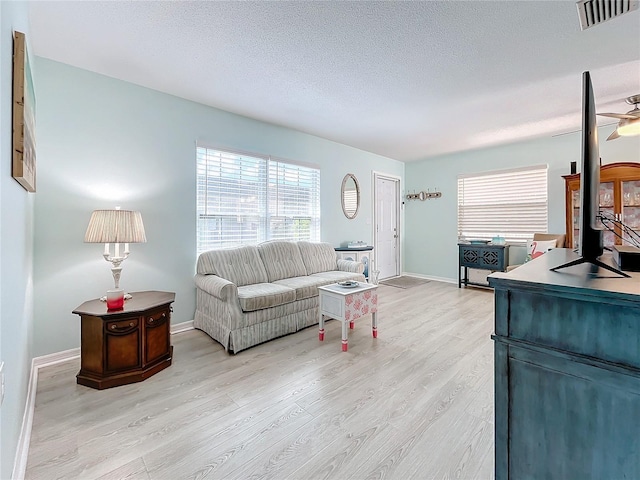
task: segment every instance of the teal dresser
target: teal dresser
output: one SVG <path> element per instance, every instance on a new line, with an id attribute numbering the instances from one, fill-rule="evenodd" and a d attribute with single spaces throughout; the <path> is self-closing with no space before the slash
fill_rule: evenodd
<path id="1" fill-rule="evenodd" d="M 620 278 L 606 271 L 599 271 L 600 278 L 590 274 L 590 265 L 581 265 L 552 273 L 548 269 L 578 257 L 569 249 L 555 249 L 509 273 L 494 273 L 488 278 L 495 291 L 495 420 L 495 480 L 516 479 L 573 480 L 640 479 L 640 274 L 631 272 L 632 278 Z"/>

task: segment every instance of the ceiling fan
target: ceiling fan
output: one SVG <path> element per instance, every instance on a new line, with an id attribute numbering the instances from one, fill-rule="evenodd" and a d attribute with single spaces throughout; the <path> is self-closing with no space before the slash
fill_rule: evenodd
<path id="1" fill-rule="evenodd" d="M 620 119 L 618 126 L 614 132 L 607 138 L 607 141 L 615 139 L 621 136 L 631 136 L 640 134 L 640 108 L 638 108 L 638 104 L 640 104 L 640 94 L 631 96 L 625 99 L 626 103 L 630 105 L 634 105 L 635 108 L 625 114 L 607 113 L 600 113 L 597 115 Z"/>

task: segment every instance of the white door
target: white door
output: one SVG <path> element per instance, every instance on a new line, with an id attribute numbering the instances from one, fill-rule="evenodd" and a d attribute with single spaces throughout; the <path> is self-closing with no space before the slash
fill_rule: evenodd
<path id="1" fill-rule="evenodd" d="M 374 249 L 376 261 L 375 267 L 379 272 L 379 280 L 400 275 L 400 254 L 399 250 L 400 240 L 399 215 L 399 202 L 400 182 L 398 178 L 389 177 L 379 174 L 374 174 L 374 199 L 375 203 L 374 212 L 375 221 L 374 230 L 375 242 Z"/>

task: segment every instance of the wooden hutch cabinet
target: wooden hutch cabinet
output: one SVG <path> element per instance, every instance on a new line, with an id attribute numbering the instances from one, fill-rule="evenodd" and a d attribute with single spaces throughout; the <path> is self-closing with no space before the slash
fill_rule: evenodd
<path id="1" fill-rule="evenodd" d="M 601 166 L 600 175 L 600 210 L 603 216 L 616 219 L 635 230 L 640 230 L 640 163 L 614 163 Z M 580 199 L 580 174 L 564 175 L 565 183 L 566 227 L 566 245 L 572 248 L 577 248 L 579 233 Z M 615 227 L 615 234 L 605 228 L 603 234 L 605 247 L 624 243 L 620 237 L 626 237 L 619 227 Z M 600 221 L 600 226 L 604 228 Z"/>

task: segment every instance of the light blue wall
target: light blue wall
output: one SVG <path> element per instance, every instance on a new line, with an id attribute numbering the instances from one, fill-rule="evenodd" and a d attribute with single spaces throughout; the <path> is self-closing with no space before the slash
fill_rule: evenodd
<path id="1" fill-rule="evenodd" d="M 406 187 L 408 191 L 438 188 L 443 194 L 441 199 L 425 201 L 405 201 L 405 271 L 444 279 L 457 280 L 457 179 L 457 175 L 515 168 L 525 166 L 548 164 L 548 209 L 549 232 L 562 234 L 565 230 L 564 181 L 561 176 L 570 173 L 570 162 L 575 161 L 580 165 L 581 134 L 578 132 L 555 137 L 545 138 L 496 147 L 442 156 L 406 165 Z M 618 162 L 640 162 L 640 137 L 624 138 L 608 142 L 604 141 L 613 130 L 612 125 L 599 129 L 600 151 L 603 164 Z M 524 259 L 524 247 L 512 248 L 512 264 Z"/>
<path id="2" fill-rule="evenodd" d="M 0 478 L 7 479 L 11 476 L 25 405 L 32 356 L 33 306 L 33 227 L 34 194 L 27 193 L 11 176 L 12 154 L 12 74 L 13 30 L 21 31 L 29 37 L 26 2 L 0 2 L 0 300 L 0 360 L 5 362 L 6 395 L 0 413 Z"/>
<path id="3" fill-rule="evenodd" d="M 113 284 L 109 264 L 102 259 L 100 245 L 82 243 L 91 210 L 116 206 L 142 211 L 148 243 L 131 246 L 131 257 L 124 262 L 121 284 L 127 291 L 150 290 L 168 290 L 177 292 L 173 324 L 191 320 L 195 310 L 195 289 L 192 281 L 195 268 L 195 141 L 212 146 L 265 154 L 317 164 L 321 169 L 322 240 L 338 245 L 343 241 L 357 239 L 371 241 L 371 171 L 375 170 L 403 177 L 405 164 L 302 133 L 246 118 L 38 57 L 38 190 L 35 209 L 36 226 L 35 237 L 35 355 L 79 347 L 79 318 L 70 312 L 83 301 L 102 295 Z M 356 220 L 347 220 L 342 213 L 339 194 L 342 179 L 348 171 L 358 176 L 362 189 L 362 208 Z"/>

